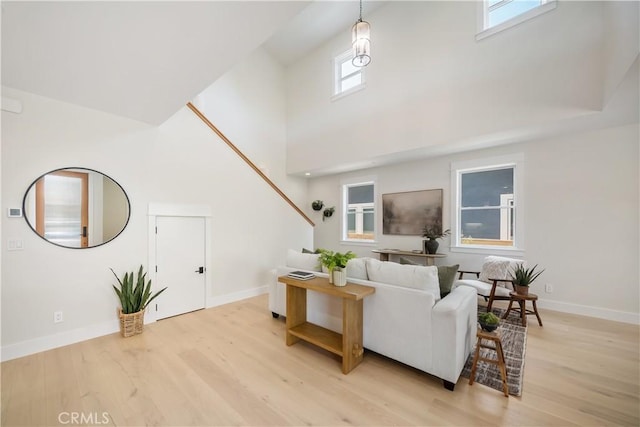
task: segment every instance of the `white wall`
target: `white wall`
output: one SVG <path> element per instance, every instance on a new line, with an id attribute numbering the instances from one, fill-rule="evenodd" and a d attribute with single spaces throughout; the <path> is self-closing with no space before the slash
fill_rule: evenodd
<path id="1" fill-rule="evenodd" d="M 366 17 L 372 28 L 372 63 L 365 69 L 367 88 L 332 102 L 332 58 L 348 48 L 350 41 L 348 29 L 316 50 L 287 70 L 288 110 L 288 172 L 295 173 L 331 168 L 337 165 L 375 161 L 378 156 L 418 149 L 432 153 L 452 152 L 451 146 L 480 148 L 490 143 L 511 143 L 517 138 L 529 137 L 551 123 L 557 126 L 564 121 L 599 114 L 603 105 L 603 2 L 558 2 L 557 8 L 534 19 L 478 42 L 475 41 L 477 2 L 390 2 Z M 630 34 L 622 31 L 610 40 L 612 44 Z"/>
<path id="2" fill-rule="evenodd" d="M 541 297 L 540 306 L 552 309 L 636 323 L 640 322 L 639 235 L 639 178 L 638 165 L 640 136 L 637 125 L 619 127 L 434 158 L 310 180 L 308 206 L 314 199 L 322 199 L 326 204 L 339 206 L 341 180 L 362 176 L 376 176 L 378 184 L 378 207 L 381 203 L 381 195 L 387 193 L 440 188 L 444 190 L 443 221 L 446 229 L 451 225 L 450 162 L 497 156 L 512 153 L 523 153 L 525 158 L 525 258 L 531 265 L 538 264 L 547 270 L 531 289 Z M 334 217 L 315 226 L 315 247 L 344 251 L 351 250 L 362 256 L 373 256 L 370 249 L 379 248 L 421 249 L 421 236 L 394 236 L 378 234 L 377 244 L 371 247 L 340 244 L 340 216 L 337 211 Z M 448 256 L 437 264 L 461 264 L 461 269 L 479 270 L 484 255 L 449 253 L 449 239 L 440 242 L 440 251 Z M 554 284 L 554 292 L 549 294 L 544 292 L 545 283 Z M 377 220 L 378 231 L 382 230 L 382 220 L 379 214 Z"/>
<path id="3" fill-rule="evenodd" d="M 147 210 L 150 203 L 194 204 L 211 206 L 212 215 L 210 235 L 212 242 L 209 300 L 222 301 L 265 291 L 269 278 L 269 270 L 285 262 L 286 248 L 311 246 L 313 229 L 190 111 L 185 107 L 160 127 L 154 128 L 137 122 L 8 88 L 3 88 L 3 95 L 20 100 L 24 107 L 23 114 L 2 113 L 2 210 L 20 205 L 24 193 L 33 179 L 50 170 L 67 166 L 83 166 L 103 172 L 122 185 L 131 200 L 131 220 L 122 234 L 112 242 L 96 248 L 81 250 L 66 249 L 47 243 L 31 231 L 23 219 L 2 220 L 2 237 L 23 239 L 25 250 L 8 252 L 2 244 L 2 359 L 7 359 L 111 332 L 117 331 L 116 309 L 118 302 L 111 286 L 114 280 L 108 267 L 123 273 L 148 260 L 148 225 Z M 281 141 L 285 139 L 284 126 L 276 123 L 269 129 L 244 129 L 246 148 L 263 143 L 261 137 Z M 244 117 L 249 124 L 263 113 L 284 117 L 283 107 L 282 94 L 273 93 L 259 95 L 272 99 L 269 112 L 253 110 Z M 254 73 L 231 71 L 227 82 L 240 88 L 263 70 L 256 66 Z M 227 101 L 233 106 L 233 86 L 214 101 L 224 106 Z M 270 159 L 284 158 L 284 147 L 282 143 L 269 151 Z M 64 311 L 64 323 L 53 324 L 53 312 Z M 271 74 L 276 85 L 281 77 L 274 67 Z M 306 184 L 283 182 L 292 188 Z M 245 93 L 246 103 L 251 103 L 251 93 Z M 258 58 L 259 64 L 264 64 L 265 58 Z"/>

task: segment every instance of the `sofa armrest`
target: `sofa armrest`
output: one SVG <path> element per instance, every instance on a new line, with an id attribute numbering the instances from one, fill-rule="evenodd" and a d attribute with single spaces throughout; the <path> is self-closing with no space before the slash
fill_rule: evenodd
<path id="1" fill-rule="evenodd" d="M 364 299 L 363 328 L 364 347 L 368 349 L 424 371 L 431 371 L 433 342 L 432 337 L 431 312 L 435 302 L 435 297 L 431 293 L 415 289 L 376 282 L 362 282 L 376 288 L 376 292 Z"/>
<path id="2" fill-rule="evenodd" d="M 433 337 L 434 346 L 433 351 L 433 374 L 452 383 L 456 383 L 475 342 L 477 327 L 477 294 L 474 288 L 466 286 L 459 286 L 434 306 L 432 313 Z"/>

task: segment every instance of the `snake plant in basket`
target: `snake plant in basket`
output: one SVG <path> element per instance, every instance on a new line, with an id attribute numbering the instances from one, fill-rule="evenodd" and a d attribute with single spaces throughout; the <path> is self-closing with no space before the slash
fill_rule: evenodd
<path id="1" fill-rule="evenodd" d="M 138 271 L 137 276 L 134 281 L 134 272 L 127 272 L 121 280 L 114 271 L 110 269 L 118 281 L 120 288 L 112 285 L 120 301 L 121 305 L 119 312 L 121 334 L 125 337 L 141 333 L 143 329 L 145 309 L 149 303 L 164 291 L 166 287 L 151 296 L 151 279 L 145 283 L 146 277 L 142 264 Z"/>

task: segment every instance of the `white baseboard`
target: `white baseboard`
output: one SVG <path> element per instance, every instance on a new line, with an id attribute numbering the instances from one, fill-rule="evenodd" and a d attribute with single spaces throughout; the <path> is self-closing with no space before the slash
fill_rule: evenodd
<path id="1" fill-rule="evenodd" d="M 258 287 L 245 290 L 229 294 L 221 295 L 217 296 L 209 297 L 207 301 L 207 308 L 209 308 L 226 304 L 242 300 L 264 294 L 268 292 L 268 286 L 264 286 Z"/>
<path id="2" fill-rule="evenodd" d="M 1 350 L 1 359 L 3 362 L 9 360 L 48 350 L 72 344 L 117 332 L 119 332 L 119 322 L 117 318 L 112 321 L 106 322 L 55 334 L 3 346 Z"/>
<path id="3" fill-rule="evenodd" d="M 119 323 L 118 318 L 114 320 L 55 334 L 3 346 L 2 345 L 0 359 L 2 362 L 72 344 L 106 335 L 119 332 Z M 268 286 L 263 286 L 233 293 L 209 298 L 207 302 L 207 308 L 213 307 L 238 301 L 260 295 L 268 292 Z M 150 316 L 145 316 L 145 324 L 152 323 L 156 320 Z"/>
<path id="4" fill-rule="evenodd" d="M 582 315 L 592 317 L 631 324 L 640 325 L 640 313 L 626 312 L 596 307 L 549 300 L 539 299 L 538 304 L 539 308 L 542 308 L 566 313 Z"/>

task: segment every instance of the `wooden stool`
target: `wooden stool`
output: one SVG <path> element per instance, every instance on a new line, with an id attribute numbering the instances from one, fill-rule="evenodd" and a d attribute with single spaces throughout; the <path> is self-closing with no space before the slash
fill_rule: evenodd
<path id="1" fill-rule="evenodd" d="M 500 371 L 502 379 L 503 392 L 506 397 L 509 397 L 506 368 L 500 336 L 495 332 L 488 332 L 479 328 L 477 331 L 477 340 L 474 358 L 470 375 L 469 385 L 472 385 L 475 379 L 478 361 L 481 361 L 497 365 Z M 497 355 L 497 359 L 493 359 L 480 356 L 480 348 L 483 348 L 495 351 Z M 483 344 L 483 340 L 492 341 L 494 345 Z"/>
<path id="2" fill-rule="evenodd" d="M 507 310 L 502 319 L 506 318 L 511 310 L 519 312 L 522 320 L 522 327 L 527 325 L 526 315 L 535 314 L 538 320 L 539 326 L 543 326 L 542 322 L 537 309 L 537 303 L 538 295 L 530 293 L 525 295 L 526 294 L 519 294 L 515 292 L 511 292 L 509 305 Z M 532 301 L 533 310 L 526 309 L 526 301 Z M 515 301 L 519 307 L 511 307 Z"/>

